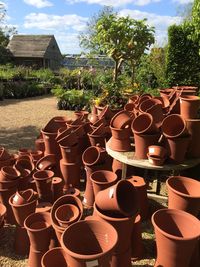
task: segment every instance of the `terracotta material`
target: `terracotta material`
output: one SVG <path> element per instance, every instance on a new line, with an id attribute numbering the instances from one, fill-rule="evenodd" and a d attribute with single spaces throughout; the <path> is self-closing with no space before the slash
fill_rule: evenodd
<path id="1" fill-rule="evenodd" d="M 200 211 L 200 182 L 196 180 L 192 179 L 188 177 L 178 176 L 172 176 L 167 179 L 166 183 L 168 191 L 168 207 L 171 209 L 177 209 L 182 210 L 188 212 L 197 217 Z"/>
<path id="2" fill-rule="evenodd" d="M 76 221 L 78 221 L 77 220 L 79 216 L 79 210 L 77 206 L 72 204 L 63 204 L 56 209 L 55 213 L 55 217 L 58 222 L 60 226 L 65 228 Z"/>
<path id="3" fill-rule="evenodd" d="M 52 188 L 54 201 L 55 201 L 60 197 L 63 195 L 63 189 L 64 183 L 61 177 L 53 177 L 52 182 Z"/>
<path id="4" fill-rule="evenodd" d="M 16 169 L 11 166 L 4 166 L 6 167 L 2 167 L 0 173 L 0 182 L 11 180 L 11 181 L 14 180 L 18 179 L 20 176 L 20 172 L 16 170 Z"/>
<path id="5" fill-rule="evenodd" d="M 142 237 L 141 220 L 141 216 L 139 215 L 138 214 L 134 221 L 133 232 L 132 230 L 131 241 L 131 257 L 133 261 L 139 260 L 142 259 L 144 250 L 142 241 Z"/>
<path id="6" fill-rule="evenodd" d="M 116 174 L 114 172 L 106 170 L 98 170 L 100 171 L 96 171 L 91 174 L 90 178 L 93 184 L 93 186 L 95 197 L 97 194 L 97 193 L 113 185 L 117 182 L 118 178 Z"/>
<path id="7" fill-rule="evenodd" d="M 169 109 L 170 103 L 168 97 L 164 96 L 157 96 L 155 97 L 154 98 L 154 99 L 158 99 L 162 104 L 162 107 L 164 111 L 167 111 L 168 107 Z"/>
<path id="8" fill-rule="evenodd" d="M 6 210 L 7 210 L 5 218 L 5 222 L 11 224 L 16 224 L 16 221 L 14 216 L 13 213 L 11 206 L 9 204 L 9 199 L 16 191 L 16 187 L 12 187 L 8 189 L 0 189 L 0 203 L 2 203 L 5 207 L 6 205 Z"/>
<path id="9" fill-rule="evenodd" d="M 139 104 L 139 111 L 142 113 L 147 112 L 147 110 L 157 104 L 161 104 L 161 102 L 157 99 L 153 98 L 149 98 L 151 99 L 145 99 L 147 100 L 143 101 Z"/>
<path id="10" fill-rule="evenodd" d="M 6 214 L 6 206 L 1 203 L 0 204 L 0 224 L 1 226 L 4 221 L 4 218 Z"/>
<path id="11" fill-rule="evenodd" d="M 51 132 L 45 131 L 43 128 L 41 131 L 42 133 L 45 146 L 45 152 L 46 156 L 48 154 L 52 154 L 57 155 L 57 153 L 60 157 L 58 142 L 57 144 L 56 138 L 57 134 L 57 130 L 56 132 Z"/>
<path id="12" fill-rule="evenodd" d="M 118 267 L 123 266 L 130 267 L 132 266 L 131 257 L 131 249 L 129 248 L 128 250 L 122 253 L 115 253 L 112 255 L 112 259 L 111 266 L 114 267 Z"/>
<path id="13" fill-rule="evenodd" d="M 129 128 L 120 129 L 116 128 L 110 127 L 112 135 L 111 139 L 109 144 L 111 149 L 117 151 L 129 151 L 133 150 L 131 148 L 130 135 L 131 133 Z"/>
<path id="14" fill-rule="evenodd" d="M 165 162 L 165 159 L 167 158 L 163 158 L 156 156 L 150 156 L 148 153 L 147 155 L 148 159 L 150 164 L 151 164 L 155 166 L 163 166 Z"/>
<path id="15" fill-rule="evenodd" d="M 148 218 L 149 212 L 149 205 L 147 195 L 147 185 L 143 177 L 137 176 L 131 176 L 131 177 L 127 179 L 132 183 L 137 190 L 139 206 L 139 213 L 141 217 L 142 220 L 146 220 Z"/>
<path id="16" fill-rule="evenodd" d="M 39 150 L 31 150 L 30 153 L 31 159 L 32 157 L 33 162 L 37 162 L 38 160 L 44 156 L 44 155 L 43 151 Z"/>
<path id="17" fill-rule="evenodd" d="M 196 246 L 200 235 L 200 227 L 199 220 L 192 215 L 183 211 L 179 210 L 169 209 L 161 209 L 152 214 L 152 221 L 155 231 L 157 251 L 156 267 L 160 266 L 181 267 L 188 267 L 190 263 L 191 257 Z"/>
<path id="18" fill-rule="evenodd" d="M 188 147 L 190 142 L 191 138 L 189 135 L 187 136 L 175 138 L 167 138 L 168 151 L 170 160 L 175 163 L 182 163 L 185 159 Z"/>
<path id="19" fill-rule="evenodd" d="M 60 159 L 60 167 L 61 171 L 64 181 L 64 188 L 66 189 L 71 185 L 78 188 L 80 187 L 80 164 L 77 163 L 79 162 L 71 163 L 66 162 L 62 159 L 61 161 Z"/>
<path id="20" fill-rule="evenodd" d="M 16 229 L 15 233 L 14 248 L 16 254 L 18 255 L 25 256 L 29 254 L 30 243 L 26 229 L 23 227 L 17 226 Z"/>
<path id="21" fill-rule="evenodd" d="M 42 135 L 36 139 L 35 142 L 35 149 L 43 152 L 43 154 L 45 150 L 45 146 L 44 141 Z"/>
<path id="22" fill-rule="evenodd" d="M 134 134 L 153 134 L 157 132 L 158 132 L 158 128 L 156 127 L 155 123 L 151 114 L 147 113 L 142 113 L 144 114 L 141 114 L 134 119 L 131 125 L 131 128 Z"/>
<path id="23" fill-rule="evenodd" d="M 88 119 L 89 112 L 85 110 L 81 110 L 79 111 L 75 111 L 74 113 L 76 117 L 76 118 L 80 118 L 84 121 Z"/>
<path id="24" fill-rule="evenodd" d="M 15 217 L 16 222 L 22 227 L 24 226 L 24 222 L 27 217 L 28 216 L 33 213 L 35 212 L 38 198 L 38 195 L 35 191 L 29 202 L 27 201 L 26 203 L 16 204 L 14 200 L 16 198 L 16 194 L 13 194 L 9 199 L 9 203 L 12 208 L 13 213 Z M 23 196 L 23 190 L 22 192 L 20 190 L 19 194 Z M 25 191 L 24 191 L 25 193 L 27 192 Z"/>
<path id="25" fill-rule="evenodd" d="M 48 155 L 47 155 L 38 160 L 36 164 L 36 169 L 39 170 L 43 170 L 52 169 L 56 164 L 56 158 L 54 154 L 50 154 Z"/>
<path id="26" fill-rule="evenodd" d="M 180 112 L 181 116 L 185 119 L 193 119 L 197 118 L 198 112 L 200 105 L 200 98 L 199 96 L 189 95 L 187 96 L 181 96 L 180 99 Z"/>
<path id="27" fill-rule="evenodd" d="M 126 105 L 125 103 L 124 110 L 125 110 L 129 112 L 134 112 L 135 106 L 137 106 L 133 103 L 127 103 Z"/>
<path id="28" fill-rule="evenodd" d="M 88 166 L 97 165 L 105 162 L 105 161 L 107 157 L 107 153 L 105 149 L 99 146 L 89 146 L 84 152 L 82 156 L 82 158 L 83 164 Z"/>
<path id="29" fill-rule="evenodd" d="M 6 166 L 10 166 L 12 163 L 12 159 L 14 158 L 10 157 L 10 159 L 4 160 L 0 160 L 0 171 L 2 167 Z"/>
<path id="30" fill-rule="evenodd" d="M 56 140 L 57 141 L 59 145 L 64 146 L 72 146 L 78 143 L 77 134 L 75 133 L 73 128 L 69 128 L 65 130 L 61 132 L 61 133 L 57 135 Z"/>
<path id="31" fill-rule="evenodd" d="M 35 167 L 32 161 L 30 160 L 23 159 L 19 158 L 20 159 L 16 160 L 15 167 L 19 172 L 23 172 L 24 169 L 29 170 L 31 172 L 33 171 Z"/>
<path id="32" fill-rule="evenodd" d="M 30 170 L 24 169 L 22 170 L 21 171 L 21 175 L 19 179 L 18 185 L 17 187 L 19 191 L 23 191 L 28 189 L 29 188 L 29 184 L 32 178 L 31 176 L 32 172 Z"/>
<path id="33" fill-rule="evenodd" d="M 186 122 L 185 121 L 179 114 L 172 114 L 168 116 L 163 120 L 161 128 L 162 128 L 162 133 L 163 133 L 165 137 L 170 138 L 174 138 L 183 136 L 187 134 Z"/>
<path id="34" fill-rule="evenodd" d="M 146 100 L 153 98 L 152 97 L 150 94 L 146 93 L 143 94 L 139 96 L 138 104 L 139 104 Z"/>
<path id="35" fill-rule="evenodd" d="M 90 133 L 88 133 L 89 140 L 92 146 L 96 146 L 98 143 L 101 147 L 105 147 L 105 143 L 106 133 L 105 128 L 103 124 L 102 124 L 99 126 L 94 130 Z"/>
<path id="36" fill-rule="evenodd" d="M 79 198 L 81 198 L 80 191 L 79 189 L 73 187 L 69 187 L 65 192 L 66 195 L 71 195 L 75 196 Z"/>
<path id="37" fill-rule="evenodd" d="M 50 212 L 52 207 L 52 204 L 49 202 L 41 202 L 37 204 L 36 208 L 36 212 L 40 212 L 38 213 L 43 212 Z"/>
<path id="38" fill-rule="evenodd" d="M 91 114 L 90 118 L 90 122 L 93 124 L 98 120 L 98 116 L 96 107 L 94 106 L 93 105 Z"/>
<path id="39" fill-rule="evenodd" d="M 105 107 L 103 107 L 100 113 L 101 114 L 98 114 L 99 119 L 103 118 L 104 117 L 109 123 L 110 121 L 114 115 L 112 111 L 107 104 Z"/>
<path id="40" fill-rule="evenodd" d="M 160 127 L 164 118 L 163 110 L 162 108 L 162 104 L 156 104 L 154 105 L 148 109 L 147 110 L 146 112 L 152 115 L 153 118 L 155 123 L 158 128 Z"/>
<path id="41" fill-rule="evenodd" d="M 135 158 L 140 159 L 147 159 L 148 147 L 152 145 L 158 145 L 158 141 L 160 137 L 160 135 L 159 133 L 155 134 L 138 134 L 134 133 L 135 147 Z"/>
<path id="42" fill-rule="evenodd" d="M 52 227 L 51 224 L 50 213 L 48 212 L 42 212 L 40 213 L 33 213 L 31 214 L 25 219 L 24 224 L 28 234 L 32 250 L 36 251 L 45 252 L 48 250 L 51 238 Z"/>
<path id="43" fill-rule="evenodd" d="M 95 198 L 95 202 L 98 208 L 104 211 L 111 211 L 114 213 L 119 214 L 125 216 L 135 216 L 135 214 L 137 214 L 139 207 L 138 201 L 137 192 L 133 184 L 126 180 L 120 180 L 120 181 L 106 189 L 101 191 L 97 194 Z"/>
<path id="44" fill-rule="evenodd" d="M 67 147 L 65 146 L 61 146 L 60 144 L 60 147 L 62 158 L 65 162 L 72 163 L 77 161 L 77 159 L 79 152 L 79 148 L 78 144 L 75 144 L 75 145 Z"/>
<path id="45" fill-rule="evenodd" d="M 68 267 L 67 261 L 66 254 L 62 247 L 56 247 L 46 252 L 43 256 L 41 260 L 42 267 L 53 267 L 57 266 L 62 267 Z"/>
<path id="46" fill-rule="evenodd" d="M 165 147 L 159 145 L 155 146 L 157 145 L 151 145 L 153 146 L 149 146 L 148 149 L 148 154 L 151 156 L 155 156 L 161 158 L 166 158 L 167 154 L 167 151 Z"/>
<path id="47" fill-rule="evenodd" d="M 130 126 L 131 122 L 131 120 L 129 112 L 128 112 L 124 110 L 121 111 L 115 114 L 110 122 L 110 125 L 111 127 L 121 129 L 127 127 L 125 126 Z"/>
<path id="48" fill-rule="evenodd" d="M 78 267 L 83 267 L 88 266 L 91 262 L 96 263 L 97 266 L 106 267 L 110 266 L 110 262 L 112 254 L 118 240 L 117 233 L 113 226 L 105 222 L 101 221 L 92 220 L 83 221 L 77 222 L 68 227 L 65 231 L 62 236 L 61 243 L 62 247 L 66 252 L 67 261 L 69 266 Z M 84 242 L 80 242 L 79 236 L 82 236 Z"/>
<path id="49" fill-rule="evenodd" d="M 34 251 L 30 246 L 30 249 L 28 261 L 28 267 L 41 267 L 41 263 L 42 257 L 45 253 L 46 252 L 42 252 Z"/>
<path id="50" fill-rule="evenodd" d="M 3 147 L 0 147 L 0 161 L 5 161 L 10 159 L 10 155 L 7 150 Z"/>
<path id="51" fill-rule="evenodd" d="M 188 147 L 187 156 L 190 158 L 200 158 L 200 144 L 199 140 L 200 132 L 200 119 L 186 119 L 186 126 L 188 131 L 191 136 L 191 138 L 190 143 Z"/>
<path id="52" fill-rule="evenodd" d="M 102 124 L 105 126 L 107 126 L 107 122 L 105 118 L 103 116 L 100 120 L 99 118 L 94 124 L 93 122 L 92 129 L 94 130 Z"/>
<path id="53" fill-rule="evenodd" d="M 16 192 L 14 197 L 13 198 L 12 202 L 14 203 L 12 204 L 19 205 L 25 204 L 33 200 L 35 196 L 34 195 L 34 191 L 32 189 L 28 189 L 24 191 L 20 191 L 20 192 L 18 191 Z"/>

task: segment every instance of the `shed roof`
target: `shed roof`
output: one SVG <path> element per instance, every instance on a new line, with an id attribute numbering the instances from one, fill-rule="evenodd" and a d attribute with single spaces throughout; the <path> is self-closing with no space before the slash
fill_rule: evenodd
<path id="1" fill-rule="evenodd" d="M 45 54 L 52 39 L 56 42 L 54 35 L 14 35 L 10 41 L 7 48 L 8 48 L 14 57 L 30 57 L 41 58 L 45 57 Z"/>

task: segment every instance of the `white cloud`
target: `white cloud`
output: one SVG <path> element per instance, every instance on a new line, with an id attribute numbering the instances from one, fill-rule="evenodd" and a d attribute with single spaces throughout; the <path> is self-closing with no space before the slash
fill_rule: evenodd
<path id="1" fill-rule="evenodd" d="M 124 9 L 119 12 L 120 17 L 121 16 L 129 16 L 137 20 L 141 20 L 142 19 L 147 18 L 147 24 L 148 24 L 155 27 L 156 42 L 161 45 L 167 40 L 167 29 L 170 25 L 174 24 L 178 24 L 180 23 L 182 18 L 177 16 L 163 16 L 152 13 L 144 12 L 137 10 Z"/>
<path id="2" fill-rule="evenodd" d="M 25 3 L 29 5 L 35 6 L 37 8 L 41 8 L 53 6 L 53 3 L 47 0 L 24 0 Z"/>
<path id="3" fill-rule="evenodd" d="M 29 13 L 25 18 L 24 27 L 27 28 L 35 28 L 43 30 L 57 30 L 59 27 L 59 31 L 72 29 L 76 31 L 83 31 L 86 25 L 88 18 L 79 16 L 75 14 L 59 16 L 60 15 L 53 15 L 42 13 Z"/>
<path id="4" fill-rule="evenodd" d="M 78 35 L 77 33 L 72 33 L 58 32 L 60 33 L 55 33 L 55 37 L 61 51 L 62 52 L 68 54 L 79 54 L 81 51 L 81 47 L 80 49 Z"/>
<path id="5" fill-rule="evenodd" d="M 173 2 L 177 2 L 177 3 L 182 5 L 187 4 L 194 2 L 194 0 L 173 0 Z"/>
<path id="6" fill-rule="evenodd" d="M 104 6 L 113 6 L 115 7 L 120 6 L 124 6 L 128 4 L 132 4 L 140 6 L 144 6 L 149 4 L 152 3 L 156 2 L 160 2 L 162 0 L 66 0 L 67 3 L 71 3 L 72 4 L 77 3 L 84 2 L 88 4 L 98 4 Z"/>

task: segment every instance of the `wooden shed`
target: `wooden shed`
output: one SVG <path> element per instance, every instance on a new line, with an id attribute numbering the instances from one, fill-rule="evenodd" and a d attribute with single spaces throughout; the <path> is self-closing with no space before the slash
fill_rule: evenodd
<path id="1" fill-rule="evenodd" d="M 49 68 L 53 70 L 57 69 L 61 66 L 62 56 L 54 35 L 14 35 L 10 41 L 7 47 L 10 52 L 14 62 L 17 65 L 30 66 L 34 68 Z"/>

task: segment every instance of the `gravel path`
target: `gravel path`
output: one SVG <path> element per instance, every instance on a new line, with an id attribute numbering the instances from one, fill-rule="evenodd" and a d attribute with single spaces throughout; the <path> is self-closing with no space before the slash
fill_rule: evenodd
<path id="1" fill-rule="evenodd" d="M 65 115 L 70 117 L 73 113 L 71 111 L 57 110 L 56 104 L 57 102 L 56 98 L 52 96 L 41 96 L 43 97 L 38 97 L 16 100 L 16 99 L 0 101 L 0 145 L 8 149 L 12 153 L 16 151 L 20 148 L 34 148 L 34 139 L 38 136 L 40 129 L 46 125 L 46 124 L 52 117 Z"/>

